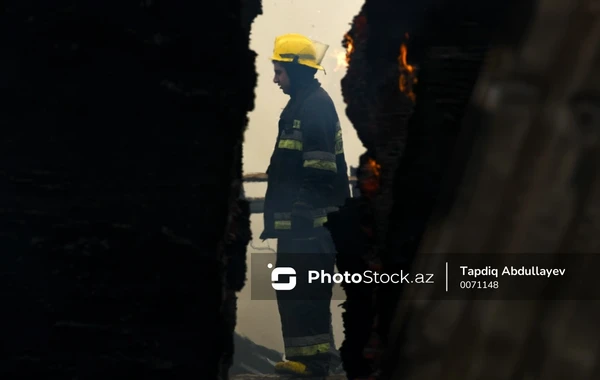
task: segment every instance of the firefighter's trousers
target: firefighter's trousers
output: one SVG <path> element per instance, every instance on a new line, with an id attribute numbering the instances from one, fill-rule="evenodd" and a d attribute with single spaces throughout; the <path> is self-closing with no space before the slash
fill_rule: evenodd
<path id="1" fill-rule="evenodd" d="M 330 306 L 332 294 L 333 283 L 308 282 L 308 270 L 333 274 L 335 262 L 335 248 L 331 238 L 328 234 L 324 237 L 309 239 L 278 239 L 277 248 L 277 267 L 293 267 L 296 271 L 296 287 L 290 291 L 277 291 L 278 306 L 281 320 L 286 359 L 304 363 L 311 372 L 327 374 L 332 357 L 332 353 L 336 352 L 333 336 Z"/>

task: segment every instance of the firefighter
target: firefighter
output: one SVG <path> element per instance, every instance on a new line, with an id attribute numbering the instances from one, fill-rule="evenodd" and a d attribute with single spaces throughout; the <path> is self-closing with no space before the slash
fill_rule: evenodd
<path id="1" fill-rule="evenodd" d="M 274 67 L 274 81 L 290 99 L 280 116 L 278 135 L 268 170 L 268 183 L 264 207 L 264 230 L 260 239 L 277 238 L 277 265 L 295 268 L 300 273 L 309 269 L 333 273 L 335 261 L 335 248 L 328 231 L 324 226 L 328 213 L 335 210 L 350 196 L 347 169 L 343 148 L 342 135 L 338 116 L 332 100 L 315 77 L 317 70 L 324 70 L 320 63 L 327 48 L 300 34 L 286 34 L 276 38 L 272 59 Z M 298 274 L 296 287 L 293 292 L 276 291 L 282 329 L 286 361 L 277 363 L 275 367 L 277 372 L 300 376 L 327 376 L 333 356 L 336 353 L 331 326 L 330 304 L 332 295 L 332 284 L 308 284 L 305 275 Z"/>

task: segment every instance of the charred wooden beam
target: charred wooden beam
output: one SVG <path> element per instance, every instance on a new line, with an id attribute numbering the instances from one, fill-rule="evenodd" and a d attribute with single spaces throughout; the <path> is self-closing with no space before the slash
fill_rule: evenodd
<path id="1" fill-rule="evenodd" d="M 250 197 L 246 199 L 250 202 L 250 213 L 263 213 L 264 209 L 264 197 Z M 262 183 L 268 181 L 268 175 L 265 173 L 250 173 L 243 176 L 243 181 L 246 183 Z M 355 187 L 357 180 L 356 176 L 350 176 L 349 180 L 351 187 L 351 193 L 354 196 L 358 196 L 357 191 Z"/>
<path id="2" fill-rule="evenodd" d="M 243 181 L 246 182 L 266 182 L 268 179 L 268 175 L 265 173 L 250 173 L 248 174 L 244 174 L 243 177 Z"/>
<path id="3" fill-rule="evenodd" d="M 267 182 L 269 176 L 265 173 L 249 173 L 244 175 L 243 176 L 243 181 L 246 182 L 250 183 L 257 182 Z M 356 184 L 357 179 L 355 175 L 349 177 L 349 180 L 351 184 Z"/>
<path id="4" fill-rule="evenodd" d="M 230 378 L 232 380 L 289 380 L 291 376 L 281 375 L 264 375 L 249 374 L 245 375 L 236 375 Z M 332 376 L 314 378 L 308 377 L 305 379 L 310 380 L 314 379 L 317 380 L 347 380 L 348 378 L 344 375 L 330 375 Z"/>
<path id="5" fill-rule="evenodd" d="M 264 209 L 264 198 L 247 198 L 247 199 L 250 203 L 250 212 L 254 214 L 255 213 L 263 213 Z"/>

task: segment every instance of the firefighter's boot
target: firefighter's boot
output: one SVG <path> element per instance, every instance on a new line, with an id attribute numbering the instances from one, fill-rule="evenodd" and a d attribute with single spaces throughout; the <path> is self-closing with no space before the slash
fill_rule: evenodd
<path id="1" fill-rule="evenodd" d="M 312 370 L 305 364 L 300 362 L 294 361 L 283 361 L 275 364 L 275 370 L 277 374 L 283 375 L 287 375 L 293 378 L 320 378 L 324 376 L 327 376 L 327 372 L 323 372 L 318 370 Z"/>

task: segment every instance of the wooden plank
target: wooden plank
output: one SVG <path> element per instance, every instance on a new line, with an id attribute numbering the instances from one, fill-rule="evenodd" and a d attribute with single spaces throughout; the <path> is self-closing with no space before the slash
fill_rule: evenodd
<path id="1" fill-rule="evenodd" d="M 268 179 L 268 175 L 265 173 L 249 173 L 243 175 L 243 181 L 246 182 L 266 182 Z M 350 176 L 348 181 L 352 184 L 355 184 L 357 180 L 357 176 Z"/>
<path id="2" fill-rule="evenodd" d="M 252 214 L 263 213 L 264 207 L 264 197 L 250 197 L 246 198 L 250 203 L 250 211 Z M 266 173 L 251 173 L 243 175 L 243 182 L 266 182 L 268 177 Z M 350 185 L 353 186 L 356 184 L 356 177 L 352 175 L 349 179 Z M 357 192 L 357 190 L 351 189 L 353 194 Z"/>
<path id="3" fill-rule="evenodd" d="M 249 374 L 245 375 L 237 375 L 230 377 L 230 380 L 268 380 L 287 379 L 291 379 L 291 376 L 269 375 L 260 375 Z M 322 377 L 303 377 L 304 380 L 345 380 L 348 378 L 344 375 L 332 375 L 334 376 Z"/>
<path id="4" fill-rule="evenodd" d="M 269 176 L 265 173 L 249 173 L 243 175 L 243 181 L 246 182 L 266 182 Z"/>
<path id="5" fill-rule="evenodd" d="M 252 214 L 257 213 L 263 213 L 264 207 L 264 198 L 246 198 L 248 199 L 246 200 L 250 202 L 250 211 Z"/>

